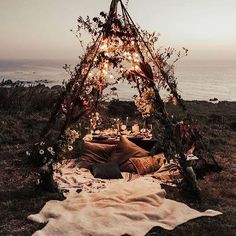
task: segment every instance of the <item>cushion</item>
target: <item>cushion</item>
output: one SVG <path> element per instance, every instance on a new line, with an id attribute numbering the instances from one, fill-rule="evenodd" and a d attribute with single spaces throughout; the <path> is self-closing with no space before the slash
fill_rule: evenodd
<path id="1" fill-rule="evenodd" d="M 146 150 L 138 146 L 132 142 L 128 140 L 129 139 L 124 136 L 121 136 L 120 141 L 115 148 L 108 159 L 109 162 L 114 162 L 120 165 L 118 166 L 120 166 L 123 164 L 132 157 L 141 157 L 148 156 L 150 153 Z"/>
<path id="2" fill-rule="evenodd" d="M 80 157 L 79 158 L 79 167 L 82 168 L 91 169 L 92 165 L 96 164 L 97 163 L 105 163 L 116 146 L 117 145 L 105 144 L 96 143 L 88 142 L 84 142 L 83 147 L 83 151 Z"/>
<path id="3" fill-rule="evenodd" d="M 166 161 L 165 157 L 163 153 L 153 156 L 151 156 L 139 158 L 130 158 L 130 162 L 132 162 L 136 169 L 138 173 L 138 174 L 143 175 L 155 172 L 156 171 L 162 167 L 165 163 Z"/>
<path id="4" fill-rule="evenodd" d="M 123 178 L 120 171 L 119 167 L 117 163 L 113 163 L 109 162 L 111 163 L 106 163 L 96 164 L 92 166 L 92 173 L 95 178 L 108 179 L 118 179 Z"/>
<path id="5" fill-rule="evenodd" d="M 137 173 L 137 170 L 133 163 L 129 160 L 126 161 L 126 162 L 121 165 L 120 164 L 120 169 L 122 172 Z"/>

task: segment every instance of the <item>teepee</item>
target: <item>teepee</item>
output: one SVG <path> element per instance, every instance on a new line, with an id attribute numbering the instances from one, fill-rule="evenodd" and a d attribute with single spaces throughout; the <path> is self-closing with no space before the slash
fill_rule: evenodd
<path id="1" fill-rule="evenodd" d="M 78 28 L 77 35 L 81 35 L 80 30 L 84 30 L 88 32 L 93 42 L 86 47 L 84 55 L 80 57 L 80 61 L 73 71 L 68 65 L 64 68 L 70 73 L 71 77 L 66 86 L 52 112 L 48 125 L 43 132 L 44 136 L 61 115 L 65 116 L 60 131 L 59 139 L 62 137 L 66 129 L 81 119 L 95 110 L 97 105 L 102 100 L 107 87 L 126 80 L 133 87 L 137 89 L 141 105 L 138 108 L 144 116 L 150 113 L 164 126 L 165 130 L 164 140 L 165 146 L 164 148 L 167 156 L 170 148 L 174 147 L 174 151 L 179 157 L 180 163 L 183 173 L 187 180 L 190 180 L 194 190 L 198 191 L 195 177 L 191 167 L 187 166 L 185 153 L 181 142 L 176 135 L 175 125 L 166 110 L 162 92 L 165 91 L 165 98 L 168 93 L 168 99 L 173 101 L 181 107 L 184 113 L 186 110 L 182 99 L 178 92 L 177 85 L 177 80 L 174 73 L 174 66 L 176 61 L 188 52 L 184 47 L 182 52 L 177 53 L 176 59 L 171 59 L 176 50 L 169 48 L 162 50 L 156 49 L 155 44 L 158 39 L 158 35 L 149 33 L 136 26 L 122 1 L 123 0 L 112 0 L 110 8 L 109 14 L 101 12 L 99 17 L 89 18 L 84 19 L 80 17 L 78 20 Z"/>

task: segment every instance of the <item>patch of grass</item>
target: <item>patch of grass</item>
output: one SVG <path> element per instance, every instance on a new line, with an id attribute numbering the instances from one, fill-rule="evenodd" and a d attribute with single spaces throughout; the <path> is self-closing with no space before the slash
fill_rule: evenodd
<path id="1" fill-rule="evenodd" d="M 29 147 L 31 143 L 38 141 L 40 132 L 46 123 L 49 116 L 49 111 L 59 92 L 48 88 L 39 87 L 35 90 L 30 88 L 21 90 L 0 90 L 0 205 L 0 235 L 27 236 L 40 229 L 44 226 L 27 220 L 27 216 L 38 212 L 48 200 L 53 199 L 62 200 L 61 196 L 57 194 L 52 194 L 36 188 L 35 183 L 37 177 L 35 173 L 35 168 L 24 153 Z M 236 229 L 236 208 L 235 183 L 236 179 L 235 175 L 236 169 L 236 134 L 235 130 L 236 114 L 236 103 L 224 102 L 217 104 L 213 104 L 205 102 L 194 101 L 190 102 L 186 102 L 187 107 L 194 120 L 198 120 L 199 126 L 204 133 L 207 141 L 211 143 L 211 149 L 216 159 L 223 168 L 222 173 L 211 173 L 198 182 L 202 190 L 202 202 L 197 202 L 179 189 L 166 187 L 167 195 L 168 198 L 187 203 L 190 206 L 198 210 L 215 209 L 223 212 L 223 215 L 212 218 L 202 218 L 189 222 L 178 227 L 172 231 L 167 231 L 159 228 L 155 228 L 150 231 L 148 235 L 159 235 L 163 236 L 170 235 L 207 236 L 212 235 L 231 236 L 235 235 Z M 102 104 L 103 108 L 104 116 L 106 111 L 111 116 L 117 116 L 122 115 L 136 118 L 136 110 L 132 103 L 115 101 L 106 109 L 106 104 Z M 169 106 L 168 111 L 178 116 L 179 110 L 175 107 Z M 35 98 L 32 97 L 31 93 L 35 93 Z"/>

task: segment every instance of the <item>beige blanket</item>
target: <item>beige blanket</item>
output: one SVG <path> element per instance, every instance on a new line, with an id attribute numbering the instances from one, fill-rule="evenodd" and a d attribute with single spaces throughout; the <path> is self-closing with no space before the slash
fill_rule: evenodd
<path id="1" fill-rule="evenodd" d="M 61 163 L 58 163 L 54 165 L 53 179 L 55 184 L 57 185 L 58 190 L 62 192 L 66 196 L 69 194 L 76 192 L 81 192 L 81 191 L 89 193 L 96 193 L 107 188 L 110 184 L 118 182 L 125 182 L 132 181 L 140 176 L 137 174 L 133 174 L 125 172 L 122 172 L 123 179 L 111 179 L 113 180 L 95 178 L 90 171 L 84 168 L 79 168 L 77 160 L 71 159 L 70 160 L 66 160 Z"/>
<path id="2" fill-rule="evenodd" d="M 68 196 L 67 200 L 61 201 L 57 201 L 53 200 L 46 203 L 41 212 L 35 215 L 31 215 L 27 218 L 36 222 L 48 224 L 43 229 L 34 233 L 33 236 L 75 236 L 79 235 L 105 236 L 117 236 L 125 234 L 137 236 L 144 236 L 152 227 L 157 226 L 170 230 L 187 221 L 202 216 L 215 216 L 221 214 L 220 212 L 211 210 L 200 212 L 190 208 L 187 205 L 171 200 L 165 198 L 166 193 L 154 179 L 150 177 L 142 177 L 130 182 L 119 182 L 113 183 L 103 190 L 97 193 L 92 193 L 82 192 L 78 194 L 75 193 Z"/>
<path id="3" fill-rule="evenodd" d="M 94 178 L 92 174 L 91 174 L 89 170 L 83 168 L 79 168 L 78 161 L 74 159 L 65 160 L 61 163 L 54 164 L 54 169 L 53 176 L 54 182 L 59 190 L 66 196 L 72 192 L 76 192 L 84 191 L 90 193 L 100 192 L 100 190 L 107 188 L 110 184 L 118 182 L 128 182 L 141 177 L 137 174 L 133 174 L 126 172 L 122 172 L 123 180 L 117 180 L 115 179 L 111 180 Z M 177 164 L 173 162 L 167 163 L 164 165 L 157 171 L 153 173 L 145 175 L 156 179 L 156 182 L 173 186 L 182 181 L 182 177 L 180 174 Z"/>

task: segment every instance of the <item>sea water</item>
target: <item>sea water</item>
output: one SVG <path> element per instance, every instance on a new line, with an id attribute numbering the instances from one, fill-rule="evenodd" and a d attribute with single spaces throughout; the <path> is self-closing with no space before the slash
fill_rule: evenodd
<path id="1" fill-rule="evenodd" d="M 216 98 L 221 101 L 225 100 L 230 101 L 236 101 L 236 60 L 185 60 L 176 65 L 176 75 L 178 79 L 178 87 L 180 93 L 185 100 L 204 100 L 208 101 L 210 99 Z M 68 80 L 69 76 L 62 67 L 66 64 L 76 65 L 76 62 L 69 62 L 65 60 L 0 60 L 0 82 L 2 79 L 15 81 L 20 80 L 20 81 L 33 82 L 39 80 L 48 80 L 47 86 L 51 86 L 56 85 Z M 137 92 L 128 85 L 120 83 L 116 86 L 118 90 L 119 100 L 130 100 Z"/>

